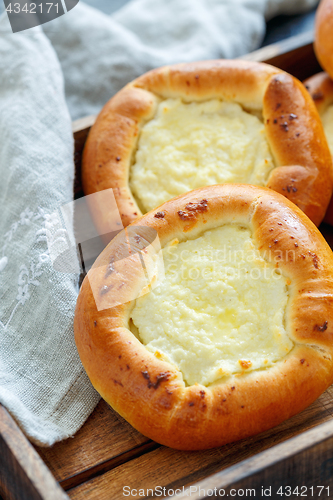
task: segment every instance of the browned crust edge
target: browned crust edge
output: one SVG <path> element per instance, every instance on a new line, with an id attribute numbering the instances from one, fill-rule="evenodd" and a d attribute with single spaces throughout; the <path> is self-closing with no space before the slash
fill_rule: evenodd
<path id="1" fill-rule="evenodd" d="M 113 187 L 124 227 L 141 215 L 141 211 L 131 193 L 128 180 L 131 161 L 142 125 L 154 115 L 158 99 L 179 96 L 188 101 L 208 99 L 217 97 L 238 102 L 247 110 L 263 110 L 267 135 L 277 165 L 266 185 L 293 200 L 318 226 L 323 218 L 333 189 L 333 179 L 332 164 L 326 140 L 319 117 L 310 97 L 299 82 L 291 76 L 267 64 L 236 60 L 217 60 L 175 65 L 150 71 L 127 85 L 105 105 L 89 135 L 84 150 L 82 165 L 82 178 L 85 195 Z M 108 216 L 100 206 L 95 216 L 95 221 L 101 233 L 107 232 Z"/>
<path id="2" fill-rule="evenodd" d="M 307 79 L 303 82 L 305 86 L 310 94 L 319 112 L 320 116 L 324 113 L 329 106 L 333 104 L 333 82 L 329 75 L 325 72 L 321 72 Z M 324 222 L 333 225 L 333 202 L 332 198 L 329 204 L 324 218 Z"/>
<path id="3" fill-rule="evenodd" d="M 287 356 L 267 370 L 250 372 L 209 387 L 198 385 L 185 387 L 181 374 L 173 365 L 159 360 L 149 352 L 129 330 L 128 323 L 133 301 L 129 302 L 133 290 L 140 291 L 140 260 L 133 254 L 116 265 L 115 258 L 121 251 L 122 241 L 120 235 L 111 242 L 98 259 L 82 286 L 77 303 L 74 326 L 76 343 L 83 364 L 93 384 L 107 402 L 140 432 L 162 444 L 179 449 L 203 449 L 222 445 L 258 433 L 274 426 L 302 410 L 317 398 L 333 381 L 333 280 L 332 276 L 333 262 L 332 252 L 320 233 L 307 217 L 290 202 L 280 195 L 265 188 L 231 184 L 201 188 L 171 200 L 136 221 L 135 226 L 140 234 L 140 228 L 151 227 L 157 231 L 162 247 L 175 237 L 181 240 L 195 237 L 207 229 L 230 223 L 249 224 L 258 247 L 263 256 L 273 247 L 281 250 L 281 258 L 276 264 L 291 281 L 289 304 L 286 313 L 286 327 L 295 346 Z M 113 292 L 124 305 L 98 311 L 91 289 L 96 291 L 109 290 L 101 298 L 102 306 L 106 307 Z M 190 225 L 178 214 L 189 209 L 189 203 L 200 204 L 206 209 L 197 211 Z M 113 273 L 106 272 L 111 261 Z"/>
<path id="4" fill-rule="evenodd" d="M 318 60 L 323 68 L 330 76 L 333 80 L 333 40 L 332 36 L 333 30 L 333 0 L 321 0 L 318 8 L 316 12 L 315 25 L 315 32 L 314 49 Z"/>
<path id="5" fill-rule="evenodd" d="M 310 77 L 303 82 L 306 88 L 310 94 L 313 100 L 320 115 L 333 103 L 333 82 L 329 75 L 325 72 L 321 72 Z"/>
<path id="6" fill-rule="evenodd" d="M 332 192 L 333 181 L 332 172 L 332 160 L 320 118 L 313 102 L 302 83 L 287 74 L 276 75 L 271 81 L 264 96 L 264 117 L 266 121 L 266 134 L 278 166 L 271 173 L 266 186 L 279 192 L 292 201 L 318 226 L 324 217 Z M 325 200 L 324 205 L 321 199 Z"/>

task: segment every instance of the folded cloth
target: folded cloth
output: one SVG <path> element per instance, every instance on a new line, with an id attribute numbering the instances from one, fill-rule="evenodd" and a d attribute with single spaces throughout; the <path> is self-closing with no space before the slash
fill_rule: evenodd
<path id="1" fill-rule="evenodd" d="M 20 34 L 11 34 L 7 17 L 2 17 L 0 24 L 0 192 L 1 203 L 0 242 L 0 402 L 8 409 L 31 440 L 39 445 L 51 445 L 56 441 L 69 437 L 81 426 L 100 398 L 91 386 L 80 362 L 73 339 L 73 316 L 78 290 L 78 275 L 61 273 L 54 270 L 50 260 L 46 238 L 46 230 L 52 222 L 51 215 L 58 207 L 72 199 L 74 170 L 73 165 L 73 141 L 70 117 L 65 103 L 62 72 L 53 49 L 40 28 Z"/>
<path id="2" fill-rule="evenodd" d="M 174 63 L 219 58 L 235 58 L 258 48 L 265 34 L 265 21 L 278 14 L 299 13 L 315 6 L 318 0 L 140 0 L 133 0 L 111 16 L 106 16 L 80 2 L 75 9 L 48 25 L 44 25 L 44 30 L 55 48 L 64 73 L 66 96 L 70 112 L 73 119 L 97 113 L 105 102 L 124 85 L 141 74 L 155 67 Z"/>
<path id="3" fill-rule="evenodd" d="M 12 35 L 6 13 L 0 19 L 0 195 L 2 213 L 0 224 L 0 401 L 9 410 L 28 437 L 36 444 L 47 446 L 73 435 L 93 409 L 99 398 L 85 375 L 76 351 L 73 338 L 73 317 L 78 288 L 78 275 L 61 273 L 52 267 L 46 239 L 55 210 L 72 199 L 73 169 L 73 143 L 69 110 L 73 118 L 96 113 L 113 94 L 131 79 L 156 66 L 183 61 L 239 56 L 257 47 L 263 37 L 265 19 L 277 13 L 299 12 L 315 5 L 315 0 L 169 0 L 134 0 L 110 18 L 81 3 L 65 15 L 47 25 Z M 65 82 L 67 105 L 65 101 L 63 74 Z"/>

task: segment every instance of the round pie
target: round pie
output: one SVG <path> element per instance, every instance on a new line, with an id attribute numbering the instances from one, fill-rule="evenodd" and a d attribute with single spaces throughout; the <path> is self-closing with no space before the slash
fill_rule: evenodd
<path id="1" fill-rule="evenodd" d="M 333 156 L 333 82 L 328 74 L 324 72 L 321 72 L 307 79 L 304 83 L 314 101 L 323 124 L 324 130 L 332 156 Z"/>
<path id="2" fill-rule="evenodd" d="M 314 101 L 320 116 L 331 154 L 333 157 L 333 82 L 329 75 L 325 72 L 321 72 L 307 79 L 304 83 Z M 325 217 L 325 221 L 333 225 L 333 203 L 331 202 L 327 210 Z"/>
<path id="3" fill-rule="evenodd" d="M 236 60 L 217 60 L 175 65 L 154 70 L 128 84 L 105 105 L 90 132 L 84 150 L 82 166 L 83 187 L 86 195 L 107 189 L 113 189 L 124 226 L 169 199 L 202 186 L 226 183 L 243 183 L 269 187 L 291 200 L 318 225 L 323 218 L 332 193 L 333 179 L 331 159 L 319 117 L 311 99 L 300 82 L 288 74 L 267 64 Z M 101 233 L 106 233 L 109 215 L 102 205 L 95 209 L 94 219 Z"/>
<path id="4" fill-rule="evenodd" d="M 162 444 L 179 449 L 193 450 L 219 446 L 269 429 L 302 410 L 316 399 L 333 381 L 333 274 L 333 258 L 331 250 L 313 223 L 290 201 L 269 189 L 248 185 L 226 184 L 201 188 L 172 199 L 137 220 L 116 236 L 101 254 L 84 280 L 78 299 L 74 323 L 75 339 L 82 362 L 93 385 L 105 400 L 141 433 Z"/>
<path id="5" fill-rule="evenodd" d="M 315 27 L 315 34 L 314 47 L 317 58 L 324 70 L 333 78 L 333 39 L 332 35 L 333 31 L 333 0 L 322 0 L 316 12 Z"/>

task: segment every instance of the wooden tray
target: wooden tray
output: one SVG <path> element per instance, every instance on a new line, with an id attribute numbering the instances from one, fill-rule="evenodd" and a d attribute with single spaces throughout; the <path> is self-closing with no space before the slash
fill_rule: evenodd
<path id="1" fill-rule="evenodd" d="M 298 497 L 329 498 L 329 486 L 333 495 L 333 385 L 314 403 L 300 414 L 269 431 L 254 437 L 213 450 L 197 452 L 180 452 L 158 445 L 137 432 L 102 401 L 76 436 L 47 449 L 33 447 L 22 434 L 6 410 L 0 404 L 0 493 L 5 499 L 56 500 L 69 498 L 77 500 L 104 500 L 152 496 L 152 490 L 157 487 L 166 488 L 161 497 L 169 496 L 173 490 L 191 488 L 191 499 L 210 498 L 213 489 L 224 490 L 225 496 L 263 498 L 262 487 L 271 489 L 271 498 Z M 266 47 L 244 57 L 249 60 L 264 61 L 286 70 L 302 80 L 320 70 L 312 49 L 312 32 Z M 94 121 L 94 117 L 89 117 L 74 123 L 76 178 L 75 193 L 78 198 L 82 193 L 80 179 L 81 153 L 90 127 Z M 322 224 L 321 229 L 329 243 L 333 246 L 333 229 Z M 290 496 L 288 486 L 299 489 Z M 176 498 L 189 498 L 187 491 Z"/>

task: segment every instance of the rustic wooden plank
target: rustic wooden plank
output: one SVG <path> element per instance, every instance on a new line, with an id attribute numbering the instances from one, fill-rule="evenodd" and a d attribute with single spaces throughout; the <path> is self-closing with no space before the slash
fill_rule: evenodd
<path id="1" fill-rule="evenodd" d="M 89 115 L 91 116 L 84 117 L 73 122 L 72 123 L 72 130 L 75 137 L 77 133 L 78 134 L 79 134 L 86 130 L 89 130 L 94 123 L 96 119 L 96 115 Z"/>
<path id="2" fill-rule="evenodd" d="M 266 62 L 276 57 L 280 57 L 283 58 L 284 56 L 292 54 L 293 58 L 298 54 L 297 50 L 300 50 L 302 54 L 305 47 L 312 44 L 314 40 L 314 34 L 312 30 L 298 35 L 297 35 L 264 47 L 258 49 L 254 51 L 239 57 L 239 59 L 254 60 L 260 62 Z"/>
<path id="3" fill-rule="evenodd" d="M 288 72 L 302 81 L 312 75 L 322 70 L 316 58 L 313 48 L 313 31 L 302 34 L 263 48 L 241 57 L 244 59 L 268 63 Z"/>
<path id="4" fill-rule="evenodd" d="M 74 157 L 75 169 L 74 192 L 74 196 L 76 199 L 83 196 L 83 191 L 81 181 L 81 163 L 84 146 L 87 136 L 91 127 L 95 123 L 96 116 L 92 115 L 87 117 L 77 120 L 72 124 L 72 128 L 74 136 Z"/>
<path id="5" fill-rule="evenodd" d="M 45 465 L 3 406 L 0 405 L 0 494 L 7 500 L 66 500 L 68 497 L 57 483 L 50 472 Z"/>
<path id="6" fill-rule="evenodd" d="M 109 469 L 126 459 L 128 460 L 139 453 L 144 452 L 151 441 L 138 432 L 115 412 L 103 401 L 101 400 L 95 410 L 84 425 L 74 437 L 58 443 L 50 448 L 44 448 L 36 447 L 39 454 L 56 478 L 65 489 L 88 479 L 91 474 L 95 475 L 105 469 Z M 127 457 L 120 458 L 123 453 Z"/>
<path id="7" fill-rule="evenodd" d="M 306 486 L 308 490 L 303 489 L 304 496 L 308 496 L 316 498 L 329 498 L 327 487 L 333 488 L 333 461 L 332 457 L 333 441 L 333 420 L 329 421 L 270 449 L 262 452 L 253 457 L 214 475 L 196 484 L 196 490 L 192 489 L 192 500 L 209 498 L 209 494 L 201 494 L 211 489 L 224 490 L 226 496 L 230 496 L 230 489 L 254 489 L 258 496 L 262 491 L 262 487 L 271 488 L 271 495 L 266 495 L 276 497 L 277 491 L 282 485 L 283 491 L 288 492 L 286 486 L 290 486 L 292 491 L 297 487 Z M 298 497 L 299 493 L 284 495 L 293 498 Z M 321 495 L 318 486 L 324 486 L 325 490 Z M 181 494 L 178 498 L 187 498 L 187 494 Z"/>
<path id="8" fill-rule="evenodd" d="M 147 442 L 147 443 L 113 457 L 101 463 L 96 464 L 95 466 L 73 475 L 60 482 L 61 487 L 66 491 L 105 473 L 122 465 L 127 462 L 159 448 L 160 445 L 152 441 Z"/>
<path id="9" fill-rule="evenodd" d="M 182 452 L 163 447 L 118 467 L 69 491 L 69 495 L 72 500 L 92 500 L 98 497 L 99 500 L 118 499 L 124 498 L 123 493 L 124 486 L 128 486 L 132 489 L 153 489 L 158 486 L 174 489 L 188 486 L 197 482 L 218 471 L 225 469 L 246 459 L 253 457 L 258 453 L 290 438 L 331 419 L 333 414 L 333 386 L 315 402 L 300 414 L 285 422 L 273 429 L 254 437 L 211 450 L 196 452 Z"/>

